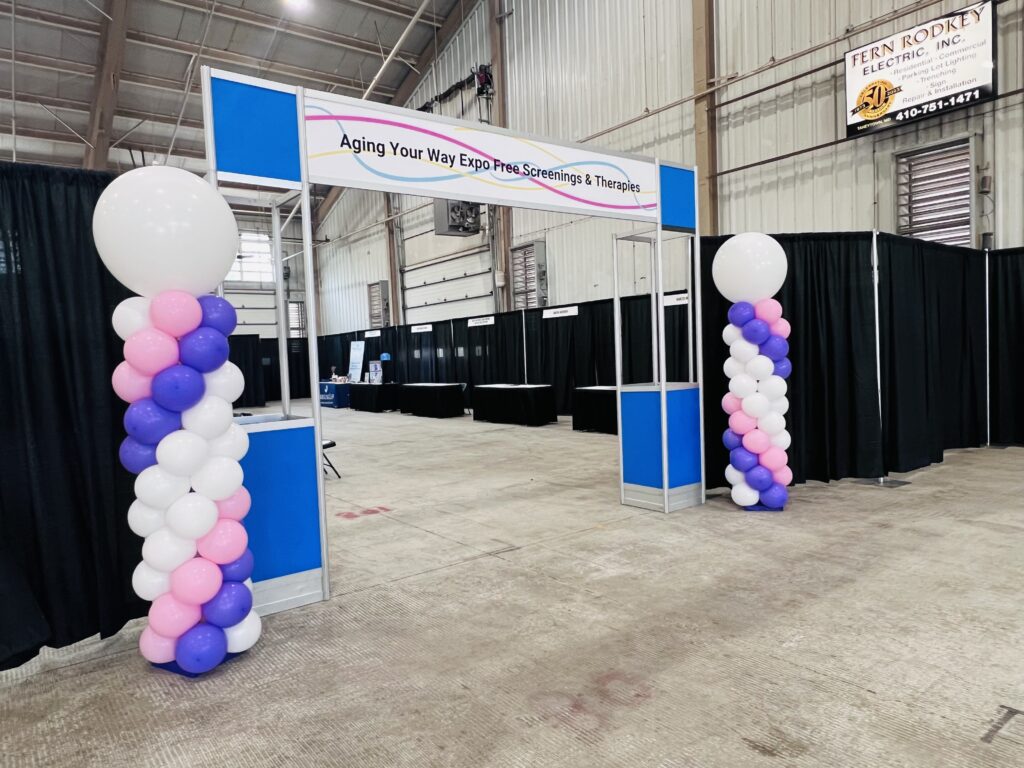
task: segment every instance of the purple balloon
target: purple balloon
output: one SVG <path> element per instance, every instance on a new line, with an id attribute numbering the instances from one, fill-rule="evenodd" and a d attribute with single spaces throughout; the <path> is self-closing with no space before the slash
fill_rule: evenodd
<path id="1" fill-rule="evenodd" d="M 756 465 L 745 473 L 745 480 L 750 487 L 760 492 L 768 489 L 774 482 L 773 476 L 771 471 L 760 465 Z"/>
<path id="2" fill-rule="evenodd" d="M 784 379 L 786 379 L 792 374 L 792 364 L 788 357 L 783 357 L 782 359 L 775 361 L 774 368 L 774 374 L 779 376 Z"/>
<path id="3" fill-rule="evenodd" d="M 748 341 L 754 344 L 760 345 L 770 338 L 771 334 L 769 325 L 763 320 L 755 318 L 743 325 L 742 330 L 743 337 Z"/>
<path id="4" fill-rule="evenodd" d="M 788 492 L 786 488 L 779 483 L 773 482 L 767 489 L 760 492 L 760 502 L 766 507 L 773 509 L 779 510 L 783 509 L 788 500 Z"/>
<path id="5" fill-rule="evenodd" d="M 745 473 L 759 464 L 757 455 L 742 447 L 738 447 L 730 451 L 730 463 L 739 471 Z"/>
<path id="6" fill-rule="evenodd" d="M 227 361 L 229 352 L 229 345 L 226 336 L 217 329 L 202 326 L 183 337 L 179 340 L 180 359 L 182 363 L 202 373 L 210 372 L 217 369 Z"/>
<path id="7" fill-rule="evenodd" d="M 174 412 L 162 407 L 151 398 L 144 398 L 134 402 L 127 408 L 123 421 L 125 431 L 136 440 L 141 443 L 154 446 L 166 435 L 181 428 L 181 420 L 180 413 Z"/>
<path id="8" fill-rule="evenodd" d="M 156 453 L 156 446 L 143 444 L 128 435 L 122 442 L 119 448 L 119 458 L 122 465 L 126 470 L 134 474 L 138 474 L 148 467 L 157 464 Z"/>
<path id="9" fill-rule="evenodd" d="M 159 405 L 169 410 L 180 412 L 192 407 L 202 398 L 205 388 L 203 376 L 196 370 L 186 365 L 178 364 L 167 368 L 155 375 L 152 382 L 152 399 Z"/>
<path id="10" fill-rule="evenodd" d="M 251 576 L 254 566 L 254 557 L 252 552 L 247 548 L 243 554 L 236 560 L 220 566 L 223 576 L 224 581 L 242 582 Z"/>
<path id="11" fill-rule="evenodd" d="M 227 654 L 227 639 L 223 629 L 209 624 L 200 623 L 194 626 L 178 638 L 175 649 L 175 661 L 185 671 L 192 674 L 200 674 L 210 671 L 222 662 Z"/>
<path id="12" fill-rule="evenodd" d="M 228 336 L 233 332 L 237 324 L 237 317 L 236 310 L 230 302 L 220 297 L 212 295 L 204 295 L 197 298 L 202 310 L 202 318 L 201 325 L 218 330 L 223 335 Z"/>
<path id="13" fill-rule="evenodd" d="M 244 583 L 235 581 L 225 581 L 214 597 L 202 606 L 203 619 L 210 624 L 221 627 L 230 627 L 242 621 L 248 614 L 252 608 L 253 600 L 252 593 Z"/>
<path id="14" fill-rule="evenodd" d="M 723 434 L 723 444 L 727 449 L 731 451 L 742 446 L 742 437 L 731 429 L 727 429 Z"/>
<path id="15" fill-rule="evenodd" d="M 780 336 L 773 334 L 765 341 L 760 345 L 760 354 L 764 355 L 775 361 L 779 361 L 787 356 L 789 349 L 788 341 Z"/>
<path id="16" fill-rule="evenodd" d="M 752 304 L 748 302 L 742 301 L 732 305 L 728 311 L 728 318 L 731 323 L 737 326 L 741 327 L 751 320 L 755 319 L 755 310 Z"/>

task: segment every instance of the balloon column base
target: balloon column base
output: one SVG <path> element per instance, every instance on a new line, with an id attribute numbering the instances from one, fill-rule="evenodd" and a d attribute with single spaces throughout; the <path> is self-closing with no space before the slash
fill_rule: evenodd
<path id="1" fill-rule="evenodd" d="M 784 507 L 772 507 L 761 504 L 757 504 L 744 507 L 744 511 L 755 512 L 771 512 L 775 513 L 784 511 Z"/>
<path id="2" fill-rule="evenodd" d="M 207 672 L 201 673 L 192 673 L 185 670 L 175 661 L 164 663 L 150 663 L 153 667 L 179 675 L 190 678 L 195 678 L 200 677 L 219 668 L 224 664 L 242 654 L 240 653 L 228 653 L 222 662 L 212 669 Z"/>

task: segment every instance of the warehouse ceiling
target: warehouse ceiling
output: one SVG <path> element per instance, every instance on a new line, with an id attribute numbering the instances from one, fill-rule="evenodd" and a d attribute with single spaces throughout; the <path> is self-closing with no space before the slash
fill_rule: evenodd
<path id="1" fill-rule="evenodd" d="M 156 162 L 204 171 L 199 66 L 205 65 L 360 98 L 421 4 L 416 0 L 11 0 L 0 0 L 0 91 L 6 97 L 0 109 L 0 159 L 12 160 L 12 111 L 18 161 L 103 168 L 105 158 L 90 158 L 89 144 L 96 146 L 95 131 L 102 129 L 102 105 L 112 98 L 113 121 L 109 134 L 109 168 L 116 171 Z M 369 98 L 389 103 L 407 93 L 454 24 L 444 25 L 446 18 L 468 11 L 466 0 L 431 0 Z M 106 71 L 121 78 L 116 93 L 109 87 Z M 12 45 L 15 103 L 11 103 Z"/>

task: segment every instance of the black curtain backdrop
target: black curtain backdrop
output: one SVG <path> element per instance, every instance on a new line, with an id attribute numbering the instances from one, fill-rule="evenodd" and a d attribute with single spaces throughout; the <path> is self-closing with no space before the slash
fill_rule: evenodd
<path id="1" fill-rule="evenodd" d="M 944 449 L 983 445 L 986 438 L 985 391 L 985 261 L 983 252 L 884 234 L 878 236 L 880 325 L 884 454 L 886 471 L 908 471 L 942 461 Z"/>
<path id="2" fill-rule="evenodd" d="M 1022 385 L 1024 381 L 1024 248 L 993 251 L 989 254 L 990 320 L 991 440 L 993 444 L 1024 444 L 1024 406 L 1021 399 Z"/>
<path id="3" fill-rule="evenodd" d="M 827 233 L 819 234 L 774 235 L 788 255 L 787 279 L 777 297 L 793 329 L 789 342 L 793 373 L 788 381 L 790 409 L 785 418 L 794 442 L 788 454 L 796 483 L 809 479 L 826 481 L 846 477 L 876 477 L 883 474 L 875 360 L 874 320 L 870 233 Z M 729 385 L 722 366 L 729 353 L 721 337 L 730 303 L 717 292 L 710 274 L 713 256 L 728 237 L 706 237 L 701 240 L 702 263 L 703 343 L 705 394 L 706 463 L 709 487 L 725 484 L 724 470 L 729 458 L 720 440 L 728 421 L 719 404 Z"/>
<path id="4" fill-rule="evenodd" d="M 127 527 L 126 512 L 133 499 L 133 477 L 119 465 L 116 452 L 124 435 L 121 423 L 125 406 L 113 393 L 109 377 L 121 358 L 122 343 L 109 325 L 113 308 L 129 294 L 102 267 L 91 238 L 91 220 L 96 200 L 113 175 L 0 162 L 0 403 L 0 466 L 4 467 L 0 490 L 0 669 L 13 667 L 33 657 L 43 645 L 60 647 L 99 633 L 108 637 L 148 608 L 131 590 L 131 574 L 140 558 L 141 542 Z"/>
<path id="5" fill-rule="evenodd" d="M 241 371 L 245 378 L 245 387 L 241 396 L 234 404 L 235 409 L 264 406 L 267 402 L 266 385 L 262 360 L 261 340 L 258 334 L 231 335 L 229 358 Z M 278 385 L 277 399 L 279 399 L 280 394 Z"/>

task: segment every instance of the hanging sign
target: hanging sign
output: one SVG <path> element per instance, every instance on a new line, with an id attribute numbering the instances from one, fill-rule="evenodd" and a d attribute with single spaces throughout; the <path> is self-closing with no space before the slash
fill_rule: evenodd
<path id="1" fill-rule="evenodd" d="M 468 320 L 468 327 L 493 326 L 494 324 L 494 316 L 488 316 L 486 317 L 482 317 L 472 318 Z"/>
<path id="2" fill-rule="evenodd" d="M 381 336 L 381 332 L 378 328 L 378 330 L 369 330 L 364 333 L 364 339 L 374 338 L 378 338 Z"/>
<path id="3" fill-rule="evenodd" d="M 665 295 L 663 301 L 666 307 L 670 306 L 685 305 L 688 303 L 688 294 L 684 292 L 670 295 Z"/>
<path id="4" fill-rule="evenodd" d="M 996 33 L 994 1 L 986 0 L 847 52 L 845 59 L 847 136 L 856 136 L 866 132 L 895 126 L 975 104 L 994 97 L 996 75 L 994 54 Z"/>
<path id="5" fill-rule="evenodd" d="M 317 91 L 305 91 L 306 148 L 310 182 L 469 201 L 654 222 L 658 219 L 658 174 L 655 162 L 572 144 L 553 143 L 522 137 L 501 129 L 459 121 Z"/>
<path id="6" fill-rule="evenodd" d="M 422 325 L 413 325 L 411 328 L 411 333 L 423 333 L 432 331 L 432 324 L 424 324 Z"/>
<path id="7" fill-rule="evenodd" d="M 562 307 L 543 310 L 543 319 L 550 319 L 563 317 L 578 316 L 578 305 Z"/>

